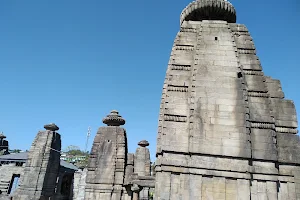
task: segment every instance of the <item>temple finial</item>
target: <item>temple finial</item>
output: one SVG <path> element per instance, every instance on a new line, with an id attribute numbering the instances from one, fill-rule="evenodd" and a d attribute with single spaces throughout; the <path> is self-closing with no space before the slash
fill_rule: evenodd
<path id="1" fill-rule="evenodd" d="M 111 113 L 104 118 L 103 117 L 103 121 L 102 119 L 103 123 L 108 125 L 109 126 L 120 126 L 125 124 L 125 120 L 119 115 L 118 111 L 114 110 L 112 110 Z"/>
<path id="2" fill-rule="evenodd" d="M 2 131 L 0 134 L 0 139 L 5 139 L 6 137 Z"/>
<path id="3" fill-rule="evenodd" d="M 46 130 L 55 131 L 59 130 L 59 128 L 55 123 L 52 123 L 44 125 L 44 127 Z"/>
<path id="4" fill-rule="evenodd" d="M 149 146 L 149 142 L 147 140 L 143 140 L 139 142 L 138 145 L 142 147 L 146 147 Z"/>
<path id="5" fill-rule="evenodd" d="M 185 21 L 192 21 L 213 20 L 219 20 L 226 21 L 230 23 L 235 23 L 236 21 L 236 13 L 235 9 L 232 4 L 228 1 L 224 0 L 196 0 L 188 5 L 182 12 L 180 18 L 180 24 L 182 24 L 184 20 Z"/>

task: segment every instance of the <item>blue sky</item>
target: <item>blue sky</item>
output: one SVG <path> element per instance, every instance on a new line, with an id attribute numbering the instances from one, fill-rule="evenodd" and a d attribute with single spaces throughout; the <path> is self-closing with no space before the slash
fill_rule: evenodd
<path id="1" fill-rule="evenodd" d="M 190 1 L 186 0 L 175 1 L 167 0 L 159 1 L 117 0 L 113 1 L 91 0 L 28 0 L 24 1 L 11 0 L 0 2 L 0 66 L 1 81 L 0 130 L 7 135 L 11 148 L 29 149 L 38 130 L 43 130 L 43 125 L 54 121 L 60 128 L 63 148 L 69 145 L 76 145 L 84 149 L 87 130 L 90 125 L 92 132 L 89 144 L 90 148 L 98 127 L 103 126 L 102 119 L 113 109 L 117 109 L 126 120 L 125 127 L 128 135 L 129 151 L 134 152 L 139 140 L 145 139 L 149 140 L 152 159 L 154 159 L 159 109 L 162 87 L 173 41 L 179 29 L 179 16 L 182 10 Z M 265 74 L 281 80 L 286 97 L 293 100 L 300 111 L 299 73 L 300 43 L 299 35 L 300 2 L 296 0 L 281 1 L 277 0 L 255 0 L 249 1 L 231 0 L 237 11 L 238 23 L 246 24 L 254 40 Z"/>

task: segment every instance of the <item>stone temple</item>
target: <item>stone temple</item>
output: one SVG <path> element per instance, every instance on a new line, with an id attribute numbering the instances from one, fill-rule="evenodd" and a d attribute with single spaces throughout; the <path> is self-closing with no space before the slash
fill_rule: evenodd
<path id="1" fill-rule="evenodd" d="M 290 100 L 286 100 L 279 81 L 264 75 L 253 41 L 245 25 L 236 23 L 236 11 L 230 2 L 222 0 L 198 0 L 189 4 L 182 12 L 180 18 L 180 30 L 177 35 L 173 46 L 165 78 L 160 110 L 157 144 L 155 199 L 162 200 L 189 199 L 194 200 L 199 199 L 224 200 L 231 199 L 247 200 L 268 199 L 274 200 L 291 199 L 300 199 L 300 145 L 297 133 L 297 121 L 294 103 Z"/>
<path id="2" fill-rule="evenodd" d="M 280 81 L 264 75 L 253 41 L 245 25 L 236 23 L 236 13 L 232 4 L 224 0 L 198 0 L 189 4 L 182 12 L 180 18 L 180 30 L 177 34 L 172 50 L 164 84 L 160 108 L 155 171 L 152 171 L 148 140 L 140 141 L 135 153 L 129 153 L 126 129 L 122 127 L 126 120 L 115 110 L 102 119 L 105 126 L 100 126 L 94 140 L 87 167 L 83 170 L 61 160 L 61 136 L 57 132 L 58 128 L 54 123 L 43 126 L 47 130 L 39 131 L 29 151 L 22 154 L 9 154 L 7 137 L 0 134 L 0 160 L 0 200 L 68 200 L 151 200 L 286 200 L 300 200 L 300 139 L 298 135 L 295 105 L 291 100 L 285 100 Z"/>

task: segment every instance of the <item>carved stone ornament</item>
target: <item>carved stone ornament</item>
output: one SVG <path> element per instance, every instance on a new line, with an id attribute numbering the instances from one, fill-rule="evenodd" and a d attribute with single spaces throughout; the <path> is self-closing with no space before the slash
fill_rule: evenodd
<path id="1" fill-rule="evenodd" d="M 0 134 L 0 139 L 3 139 L 7 137 L 3 134 L 3 133 L 2 131 Z"/>
<path id="2" fill-rule="evenodd" d="M 44 125 L 44 127 L 46 130 L 55 131 L 59 130 L 59 128 L 56 124 L 52 123 Z"/>
<path id="3" fill-rule="evenodd" d="M 149 146 L 149 142 L 147 140 L 143 140 L 139 142 L 138 145 L 142 147 L 144 147 Z"/>
<path id="4" fill-rule="evenodd" d="M 109 126 L 120 126 L 125 124 L 125 120 L 119 115 L 118 111 L 114 110 L 112 110 L 111 113 L 104 118 L 103 117 L 103 121 L 102 119 L 103 123 L 108 125 Z"/>

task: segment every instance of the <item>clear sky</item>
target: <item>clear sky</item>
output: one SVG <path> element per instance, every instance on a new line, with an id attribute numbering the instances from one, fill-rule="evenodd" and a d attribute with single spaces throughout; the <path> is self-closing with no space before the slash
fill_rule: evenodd
<path id="1" fill-rule="evenodd" d="M 76 145 L 84 149 L 87 130 L 90 125 L 92 132 L 89 144 L 89 151 L 97 129 L 102 125 L 102 119 L 113 109 L 117 109 L 126 120 L 125 127 L 127 131 L 130 152 L 134 152 L 138 141 L 145 139 L 149 140 L 152 157 L 154 160 L 160 99 L 163 83 L 172 45 L 176 34 L 179 30 L 179 16 L 182 10 L 190 1 L 186 0 L 149 0 L 116 0 L 112 1 L 96 0 L 2 0 L 0 4 L 0 66 L 1 82 L 0 131 L 4 132 L 10 142 L 10 148 L 29 149 L 38 130 L 43 130 L 44 124 L 54 122 L 60 127 L 63 149 L 69 145 Z M 246 24 L 253 37 L 265 74 L 281 80 L 286 97 L 293 100 L 300 113 L 299 77 L 300 73 L 300 0 L 231 0 L 237 11 L 238 23 Z"/>

